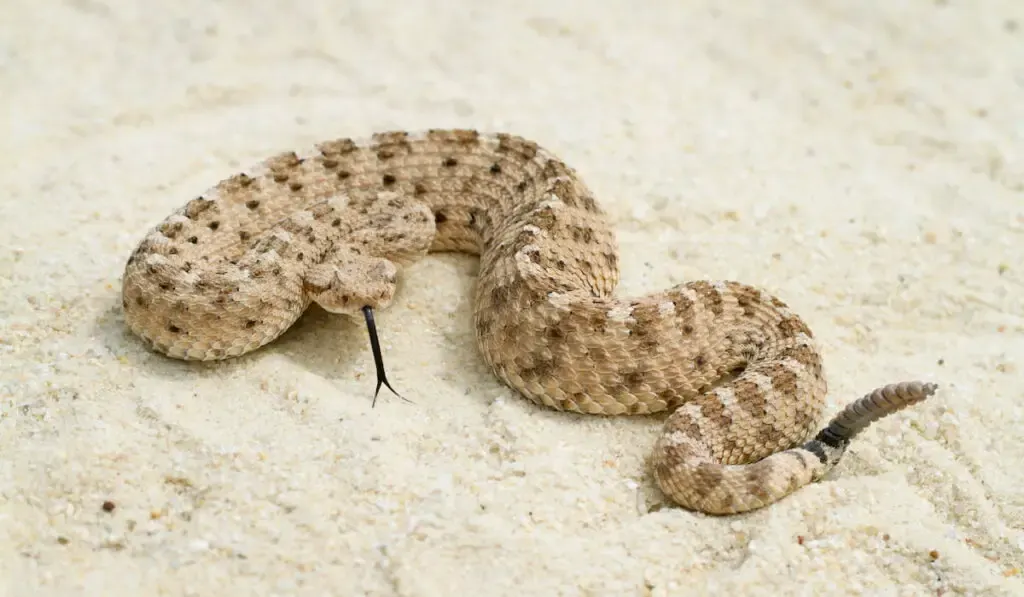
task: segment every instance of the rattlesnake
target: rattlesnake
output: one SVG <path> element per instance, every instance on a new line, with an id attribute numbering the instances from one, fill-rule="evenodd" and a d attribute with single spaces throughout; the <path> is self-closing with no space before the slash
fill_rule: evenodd
<path id="1" fill-rule="evenodd" d="M 757 288 L 733 281 L 693 281 L 635 299 L 612 296 L 619 277 L 616 241 L 601 209 L 575 171 L 533 142 L 510 134 L 484 134 L 469 130 L 432 130 L 421 133 L 382 132 L 362 141 L 340 139 L 320 143 L 302 153 L 282 152 L 249 171 L 223 180 L 154 227 L 130 255 L 123 277 L 123 304 L 127 325 L 154 350 L 182 360 L 214 360 L 237 356 L 267 344 L 288 329 L 313 300 L 329 312 L 356 315 L 388 306 L 395 292 L 398 269 L 432 251 L 458 251 L 481 256 L 473 310 L 476 339 L 485 361 L 502 381 L 533 401 L 555 409 L 606 415 L 670 412 L 650 462 L 655 480 L 669 498 L 687 508 L 717 514 L 742 512 L 764 506 L 821 477 L 836 464 L 852 437 L 872 421 L 934 394 L 934 383 L 909 382 L 882 387 L 849 406 L 813 438 L 825 405 L 826 381 L 810 329 L 782 301 Z"/>

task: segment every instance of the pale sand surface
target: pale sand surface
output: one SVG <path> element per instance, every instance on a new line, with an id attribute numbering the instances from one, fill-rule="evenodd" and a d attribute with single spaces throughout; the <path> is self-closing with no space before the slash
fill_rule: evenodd
<path id="1" fill-rule="evenodd" d="M 0 572 L 9 595 L 648 595 L 721 594 L 1024 595 L 1024 130 L 1024 4 L 1017 0 L 961 2 L 839 2 L 415 1 L 381 2 L 5 0 L 0 9 L 0 193 Z M 146 229 L 217 180 L 278 150 L 383 129 L 449 126 L 509 131 L 535 139 L 577 168 L 605 206 L 621 242 L 622 293 L 641 293 L 700 277 L 740 279 L 774 291 L 807 319 L 825 351 L 833 409 L 879 385 L 908 378 L 938 381 L 937 397 L 868 429 L 829 478 L 749 516 L 714 518 L 667 506 L 644 465 L 662 419 L 602 419 L 549 412 L 515 395 L 491 376 L 476 351 L 470 318 L 476 259 L 458 255 L 431 256 L 405 272 L 395 306 L 378 315 L 392 381 L 415 405 L 385 395 L 372 411 L 373 363 L 363 324 L 313 311 L 278 342 L 245 358 L 207 366 L 178 363 L 146 351 L 124 328 L 119 293 L 123 263 Z"/>

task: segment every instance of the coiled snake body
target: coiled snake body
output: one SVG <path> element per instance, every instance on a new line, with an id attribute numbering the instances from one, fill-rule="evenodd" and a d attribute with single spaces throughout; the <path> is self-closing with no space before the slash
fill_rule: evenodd
<path id="1" fill-rule="evenodd" d="M 735 513 L 766 506 L 821 476 L 835 465 L 853 436 L 872 421 L 931 395 L 937 386 L 914 381 L 883 387 L 851 405 L 815 436 L 827 389 L 820 356 L 807 325 L 779 299 L 739 281 L 693 281 L 640 297 L 615 297 L 619 259 L 613 233 L 593 196 L 571 168 L 533 142 L 512 135 L 436 129 L 424 133 L 384 132 L 361 142 L 345 139 L 322 142 L 304 153 L 278 153 L 250 172 L 230 177 L 189 202 L 150 231 L 130 257 L 123 277 L 123 303 L 127 325 L 155 350 L 178 359 L 215 360 L 247 353 L 277 338 L 315 301 L 330 312 L 353 315 L 388 306 L 395 291 L 398 268 L 432 251 L 460 251 L 481 256 L 474 305 L 476 337 L 484 359 L 502 381 L 537 403 L 556 409 L 606 415 L 671 412 L 651 457 L 652 470 L 659 485 L 675 503 L 709 513 Z"/>

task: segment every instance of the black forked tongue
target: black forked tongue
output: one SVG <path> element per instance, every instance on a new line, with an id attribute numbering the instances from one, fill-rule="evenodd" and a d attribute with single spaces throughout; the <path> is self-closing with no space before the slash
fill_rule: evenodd
<path id="1" fill-rule="evenodd" d="M 371 409 L 375 406 L 376 400 L 382 385 L 385 386 L 397 396 L 407 402 L 411 402 L 402 396 L 392 387 L 387 379 L 382 357 L 379 340 L 373 315 L 373 309 L 369 306 L 364 306 L 362 310 L 364 314 L 370 339 L 372 352 L 375 363 L 377 382 Z"/>

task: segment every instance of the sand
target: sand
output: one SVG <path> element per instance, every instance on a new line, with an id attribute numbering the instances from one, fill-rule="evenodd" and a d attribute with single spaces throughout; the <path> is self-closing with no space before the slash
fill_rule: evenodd
<path id="1" fill-rule="evenodd" d="M 453 1 L 170 2 L 5 0 L 0 25 L 0 228 L 0 572 L 7 595 L 808 595 L 1024 595 L 1024 358 L 1024 4 L 1015 1 L 801 2 Z M 450 126 L 509 131 L 535 139 L 577 168 L 604 205 L 621 242 L 622 293 L 644 293 L 692 278 L 737 278 L 775 292 L 807 319 L 823 349 L 831 386 L 830 412 L 882 383 L 919 378 L 942 384 L 936 398 L 869 428 L 831 476 L 766 509 L 738 517 L 708 517 L 666 504 L 644 464 L 662 419 L 604 419 L 551 412 L 522 399 L 491 376 L 476 350 L 470 318 L 476 259 L 458 255 L 432 256 L 405 271 L 396 303 L 378 316 L 391 380 L 413 403 L 384 394 L 372 410 L 373 364 L 363 324 L 314 310 L 276 343 L 241 359 L 209 365 L 182 364 L 149 352 L 124 328 L 119 292 L 124 260 L 149 227 L 217 180 L 276 151 L 382 129 Z"/>

